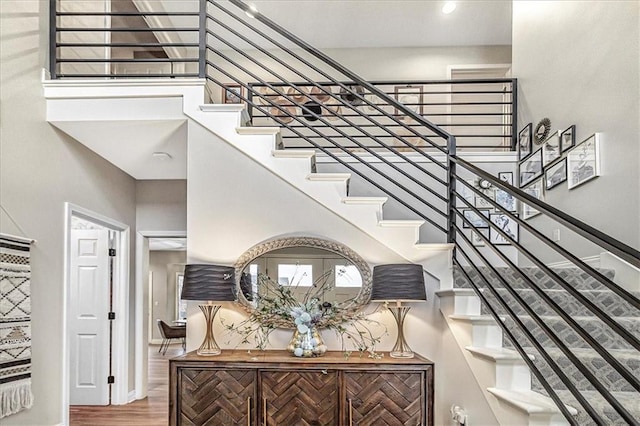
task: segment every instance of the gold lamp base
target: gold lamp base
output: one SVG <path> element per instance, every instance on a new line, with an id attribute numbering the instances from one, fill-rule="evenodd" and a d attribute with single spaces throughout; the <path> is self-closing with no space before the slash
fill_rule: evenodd
<path id="1" fill-rule="evenodd" d="M 206 325 L 207 326 L 205 336 L 203 342 L 197 351 L 197 354 L 201 356 L 213 356 L 221 354 L 221 350 L 214 337 L 213 330 L 213 322 L 216 315 L 221 306 L 209 304 L 199 305 L 199 306 L 205 317 Z"/>
<path id="2" fill-rule="evenodd" d="M 396 342 L 389 355 L 393 358 L 413 358 L 414 354 L 406 342 L 404 335 L 404 320 L 410 308 L 409 307 L 401 306 L 400 306 L 399 302 L 397 306 L 387 308 L 392 312 L 397 324 L 398 334 Z"/>

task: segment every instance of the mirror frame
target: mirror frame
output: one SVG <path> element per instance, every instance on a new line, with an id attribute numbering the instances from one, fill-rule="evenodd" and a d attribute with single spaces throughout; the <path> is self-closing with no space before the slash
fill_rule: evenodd
<path id="1" fill-rule="evenodd" d="M 337 242 L 314 237 L 291 237 L 271 240 L 255 245 L 243 253 L 234 264 L 235 272 L 237 301 L 248 313 L 252 312 L 254 308 L 245 297 L 242 291 L 240 283 L 242 272 L 251 262 L 262 255 L 279 249 L 295 247 L 308 247 L 322 249 L 339 255 L 346 259 L 358 268 L 361 275 L 363 284 L 357 296 L 348 304 L 343 307 L 348 313 L 354 314 L 367 304 L 371 298 L 372 278 L 372 272 L 370 267 L 366 261 L 355 252 L 348 247 L 342 244 Z M 281 324 L 280 327 L 285 328 L 292 328 L 289 324 Z"/>

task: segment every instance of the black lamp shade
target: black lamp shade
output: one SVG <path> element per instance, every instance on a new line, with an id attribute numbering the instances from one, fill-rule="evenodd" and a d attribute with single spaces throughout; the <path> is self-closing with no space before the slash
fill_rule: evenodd
<path id="1" fill-rule="evenodd" d="M 206 264 L 189 264 L 185 266 L 184 277 L 181 299 L 186 300 L 213 301 L 218 302 L 235 300 L 235 272 L 234 267 Z"/>
<path id="2" fill-rule="evenodd" d="M 422 266 L 415 264 L 389 264 L 375 266 L 373 269 L 371 302 L 389 301 L 419 301 L 426 300 L 425 284 Z"/>

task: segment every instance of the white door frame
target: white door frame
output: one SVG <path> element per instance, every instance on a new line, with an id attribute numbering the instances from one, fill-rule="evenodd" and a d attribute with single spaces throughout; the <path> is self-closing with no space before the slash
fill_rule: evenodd
<path id="1" fill-rule="evenodd" d="M 149 249 L 148 238 L 186 238 L 188 233 L 184 231 L 136 231 L 135 278 L 135 386 L 135 399 L 142 399 L 146 397 L 148 392 L 148 363 L 149 321 L 148 317 L 149 303 L 148 273 L 149 267 Z"/>
<path id="2" fill-rule="evenodd" d="M 69 424 L 69 364 L 70 353 L 67 317 L 70 303 L 70 262 L 72 217 L 76 216 L 93 222 L 120 233 L 117 261 L 118 265 L 117 269 L 118 275 L 114 277 L 113 298 L 113 308 L 117 315 L 113 325 L 112 356 L 112 371 L 116 380 L 112 388 L 112 404 L 116 405 L 128 403 L 128 369 L 129 335 L 128 331 L 129 317 L 129 254 L 130 229 L 128 225 L 68 202 L 64 206 L 65 211 L 64 240 L 64 261 L 63 274 L 64 278 L 62 332 L 63 343 L 62 366 L 62 394 L 63 424 Z"/>

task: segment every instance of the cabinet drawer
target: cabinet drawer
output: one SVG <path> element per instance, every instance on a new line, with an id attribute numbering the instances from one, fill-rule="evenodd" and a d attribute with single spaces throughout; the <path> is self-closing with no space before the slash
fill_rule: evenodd
<path id="1" fill-rule="evenodd" d="M 264 426 L 301 425 L 316 425 L 320 426 L 337 425 L 339 416 L 338 400 L 339 390 L 338 374 L 336 370 L 296 371 L 268 371 L 260 371 L 260 418 L 259 425 Z"/>
<path id="2" fill-rule="evenodd" d="M 178 370 L 179 401 L 177 425 L 240 425 L 245 426 L 254 424 L 256 401 L 256 371 L 239 369 L 230 370 L 222 369 L 207 369 L 183 368 Z"/>
<path id="3" fill-rule="evenodd" d="M 425 376 L 423 372 L 345 372 L 346 407 L 346 424 L 362 426 L 385 424 L 386 425 L 425 425 Z"/>

